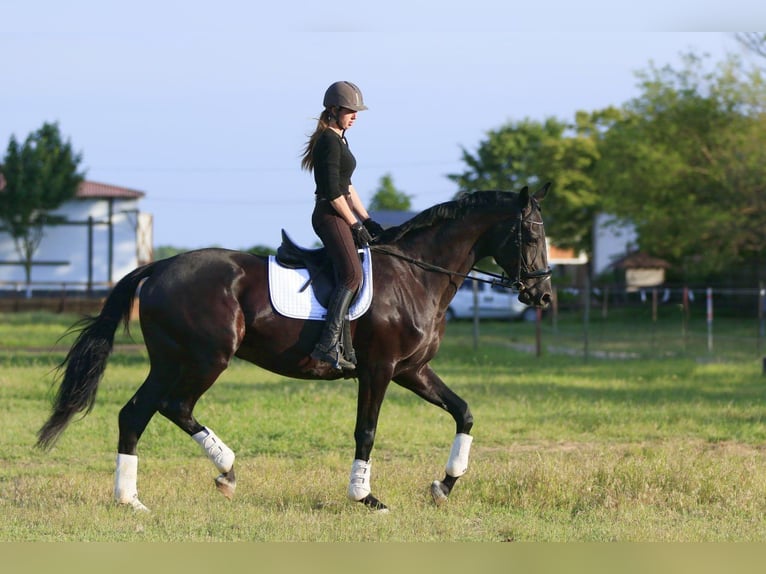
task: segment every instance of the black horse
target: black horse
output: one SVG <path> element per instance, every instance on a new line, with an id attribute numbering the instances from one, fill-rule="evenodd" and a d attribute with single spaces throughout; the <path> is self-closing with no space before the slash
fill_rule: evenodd
<path id="1" fill-rule="evenodd" d="M 50 448 L 76 412 L 91 411 L 119 323 L 128 324 L 131 307 L 140 282 L 140 322 L 150 361 L 149 376 L 119 413 L 119 441 L 114 496 L 119 503 L 145 510 L 137 495 L 137 443 L 150 420 L 157 411 L 193 437 L 220 472 L 215 485 L 228 498 L 235 492 L 234 453 L 213 431 L 200 424 L 192 414 L 197 401 L 236 356 L 283 376 L 306 379 L 352 377 L 359 379 L 354 453 L 348 497 L 379 511 L 387 508 L 370 493 L 370 460 L 380 408 L 390 380 L 450 413 L 456 423 L 456 434 L 447 464 L 445 478 L 430 486 L 435 503 L 443 503 L 468 464 L 473 418 L 466 402 L 449 389 L 428 364 L 437 352 L 444 333 L 448 304 L 476 261 L 491 255 L 508 276 L 501 281 L 517 286 L 521 302 L 546 307 L 551 295 L 544 228 L 539 203 L 548 191 L 548 184 L 533 195 L 525 187 L 521 192 L 482 191 L 429 208 L 402 225 L 384 231 L 372 248 L 374 296 L 369 310 L 350 327 L 358 363 L 354 372 L 321 371 L 309 355 L 322 327 L 322 321 L 290 319 L 276 313 L 270 300 L 267 258 L 223 249 L 201 249 L 138 267 L 115 285 L 98 316 L 86 320 L 60 368 L 64 370 L 51 416 L 38 433 L 38 447 Z"/>

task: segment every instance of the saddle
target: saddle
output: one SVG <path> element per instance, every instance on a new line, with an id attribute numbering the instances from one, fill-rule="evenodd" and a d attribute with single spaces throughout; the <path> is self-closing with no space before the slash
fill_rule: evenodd
<path id="1" fill-rule="evenodd" d="M 327 307 L 336 283 L 333 266 L 325 248 L 308 249 L 297 245 L 287 234 L 284 229 L 281 229 L 282 242 L 276 252 L 276 260 L 281 266 L 291 269 L 307 269 L 309 278 L 301 289 L 301 292 L 309 287 L 313 288 L 315 297 L 323 307 Z"/>

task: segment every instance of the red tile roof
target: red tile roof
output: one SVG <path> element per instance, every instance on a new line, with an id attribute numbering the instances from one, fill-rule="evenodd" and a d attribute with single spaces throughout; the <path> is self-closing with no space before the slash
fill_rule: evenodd
<path id="1" fill-rule="evenodd" d="M 135 199 L 143 197 L 145 193 L 140 191 L 112 185 L 88 181 L 83 181 L 80 185 L 76 194 L 76 198 L 87 199 L 103 199 L 108 198 Z"/>
<path id="2" fill-rule="evenodd" d="M 641 251 L 637 251 L 628 254 L 612 262 L 611 266 L 618 269 L 635 269 L 658 268 L 668 269 L 672 267 L 666 260 L 651 256 L 646 253 Z"/>
<path id="3" fill-rule="evenodd" d="M 145 192 L 139 191 L 117 186 L 89 181 L 83 181 L 78 188 L 75 198 L 84 199 L 107 199 L 111 198 L 128 199 L 137 199 L 145 196 Z M 4 188 L 6 183 L 2 173 L 0 171 L 0 191 Z"/>

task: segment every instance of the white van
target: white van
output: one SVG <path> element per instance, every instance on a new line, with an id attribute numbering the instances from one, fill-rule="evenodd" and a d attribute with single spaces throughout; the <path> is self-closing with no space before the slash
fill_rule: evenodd
<path id="1" fill-rule="evenodd" d="M 508 288 L 477 281 L 476 283 L 478 307 L 478 318 L 483 319 L 522 319 L 528 321 L 536 321 L 536 309 L 519 301 L 517 293 Z M 456 293 L 447 310 L 447 320 L 462 319 L 472 319 L 474 315 L 474 280 L 466 279 Z M 471 275 L 491 280 L 493 277 L 474 271 Z"/>

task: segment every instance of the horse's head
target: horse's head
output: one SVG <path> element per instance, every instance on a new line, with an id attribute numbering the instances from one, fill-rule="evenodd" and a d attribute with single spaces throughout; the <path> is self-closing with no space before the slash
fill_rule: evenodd
<path id="1" fill-rule="evenodd" d="M 508 276 L 510 285 L 519 289 L 519 301 L 527 304 L 545 308 L 551 301 L 550 269 L 548 265 L 546 239 L 543 221 L 539 203 L 546 195 L 550 186 L 549 182 L 531 196 L 526 186 L 518 195 L 519 206 L 518 213 L 509 227 L 507 220 L 493 229 L 492 255 Z"/>

